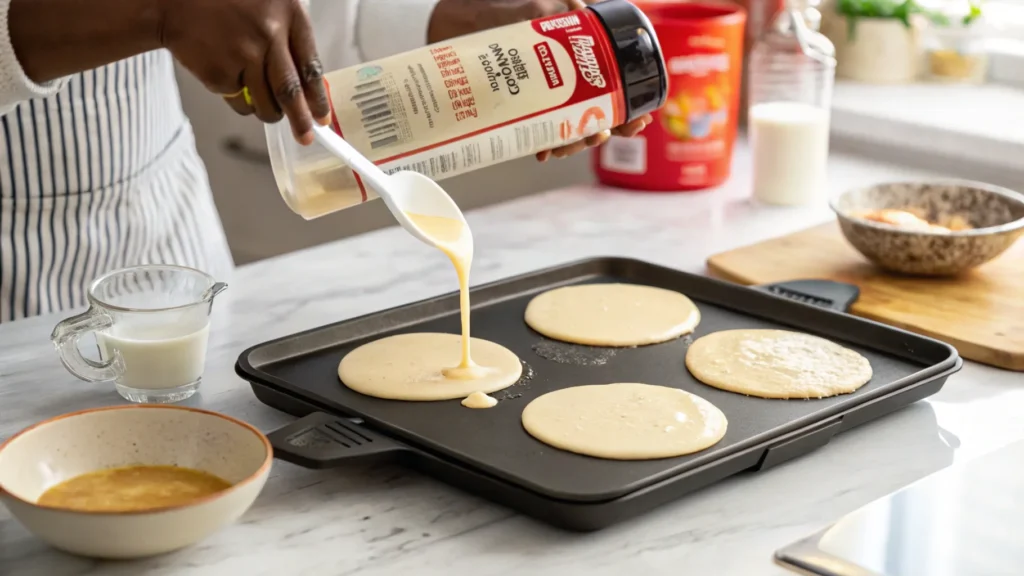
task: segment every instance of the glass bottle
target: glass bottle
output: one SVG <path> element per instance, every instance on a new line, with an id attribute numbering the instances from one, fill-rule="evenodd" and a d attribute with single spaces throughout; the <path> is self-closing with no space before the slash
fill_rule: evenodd
<path id="1" fill-rule="evenodd" d="M 825 196 L 830 110 L 836 63 L 834 46 L 818 29 L 821 18 L 820 12 L 804 0 L 790 0 L 785 9 L 778 14 L 765 34 L 752 50 L 750 60 L 749 131 L 753 161 L 754 197 L 765 203 L 787 205 L 807 204 Z"/>

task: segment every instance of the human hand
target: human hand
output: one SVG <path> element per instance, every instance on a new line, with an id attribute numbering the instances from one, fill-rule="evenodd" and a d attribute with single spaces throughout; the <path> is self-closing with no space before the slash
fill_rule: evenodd
<path id="1" fill-rule="evenodd" d="M 439 0 L 428 27 L 428 42 L 433 43 L 476 32 L 519 22 L 584 8 L 600 0 Z M 601 145 L 613 135 L 634 137 L 653 121 L 652 115 L 645 115 L 609 131 L 603 131 L 572 144 L 536 154 L 538 160 L 543 162 L 552 157 L 561 158 L 584 151 L 588 148 Z"/>
<path id="2" fill-rule="evenodd" d="M 160 31 L 162 44 L 211 91 L 224 97 L 233 110 L 242 115 L 255 114 L 262 122 L 273 123 L 287 117 L 297 140 L 304 145 L 313 142 L 313 121 L 325 124 L 329 121 L 330 111 L 321 63 L 317 53 L 312 27 L 301 0 L 156 0 L 160 7 Z"/>

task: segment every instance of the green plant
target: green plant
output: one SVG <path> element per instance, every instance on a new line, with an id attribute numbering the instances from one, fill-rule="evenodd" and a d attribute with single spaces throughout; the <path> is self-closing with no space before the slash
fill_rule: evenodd
<path id="1" fill-rule="evenodd" d="M 962 22 L 963 26 L 967 26 L 982 16 L 980 4 L 974 3 L 972 2 L 970 5 L 968 14 L 963 17 Z"/>
<path id="2" fill-rule="evenodd" d="M 903 23 L 907 28 L 911 28 L 911 19 L 915 14 L 919 14 L 927 18 L 933 23 L 940 26 L 949 26 L 950 18 L 941 12 L 925 8 L 913 0 L 838 0 L 836 10 L 847 18 L 848 35 L 851 40 L 854 38 L 857 19 L 863 18 L 896 19 Z M 981 16 L 981 5 L 971 1 L 969 13 L 961 19 L 964 26 L 969 25 Z"/>

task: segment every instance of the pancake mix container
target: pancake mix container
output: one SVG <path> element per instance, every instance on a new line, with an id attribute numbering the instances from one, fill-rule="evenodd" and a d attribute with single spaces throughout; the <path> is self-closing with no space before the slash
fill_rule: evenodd
<path id="1" fill-rule="evenodd" d="M 736 136 L 741 84 L 744 38 L 745 12 L 740 5 L 729 3 L 662 2 L 648 0 L 638 5 L 649 17 L 660 37 L 669 77 L 669 94 L 666 105 L 654 115 L 655 121 L 636 138 L 614 137 L 594 153 L 594 167 L 599 180 L 604 184 L 624 188 L 655 191 L 697 190 L 719 185 L 729 177 L 733 144 Z"/>
<path id="2" fill-rule="evenodd" d="M 646 16 L 626 0 L 607 0 L 581 10 L 502 27 L 326 74 L 334 130 L 387 173 L 412 169 L 439 180 L 578 141 L 656 110 L 665 102 L 667 79 L 658 39 Z M 308 220 L 377 198 L 347 166 L 319 145 L 302 146 L 295 142 L 288 125 L 282 122 L 266 127 L 270 159 L 279 189 L 290 209 Z"/>

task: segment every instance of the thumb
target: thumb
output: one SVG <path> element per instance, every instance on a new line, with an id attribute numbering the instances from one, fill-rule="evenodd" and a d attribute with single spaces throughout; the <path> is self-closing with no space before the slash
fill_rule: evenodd
<path id="1" fill-rule="evenodd" d="M 588 4 L 583 0 L 565 0 L 566 5 L 570 11 L 573 11 L 585 8 Z"/>

